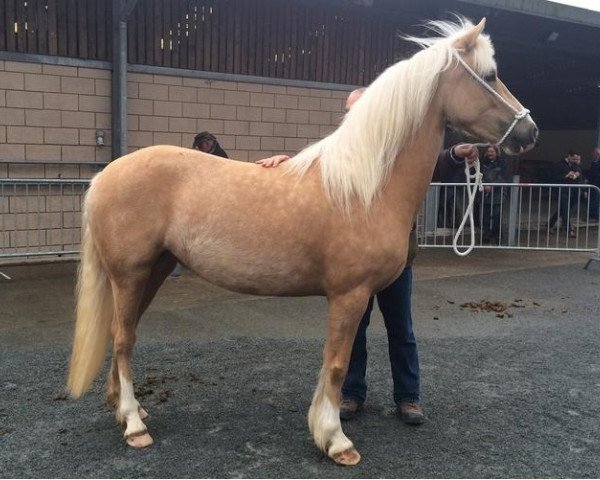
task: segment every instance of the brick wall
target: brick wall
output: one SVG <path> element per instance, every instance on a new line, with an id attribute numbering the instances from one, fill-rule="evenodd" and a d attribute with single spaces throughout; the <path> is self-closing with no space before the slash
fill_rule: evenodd
<path id="1" fill-rule="evenodd" d="M 232 159 L 251 161 L 278 153 L 294 154 L 311 142 L 320 139 L 335 129 L 341 117 L 347 92 L 322 89 L 212 80 L 168 75 L 130 73 L 128 87 L 128 141 L 130 151 L 155 144 L 169 144 L 190 147 L 195 134 L 206 129 L 214 134 Z M 88 162 L 105 163 L 111 159 L 111 71 L 106 69 L 65 66 L 0 60 L 0 178 L 89 178 L 99 169 L 93 166 L 79 167 L 66 162 Z M 35 252 L 56 252 L 78 250 L 80 211 L 83 187 L 67 184 L 45 185 L 0 184 L 0 264 L 10 262 L 11 255 Z M 96 147 L 96 130 L 104 130 L 106 147 Z M 21 161 L 21 164 L 6 164 L 1 161 Z M 39 165 L 38 161 L 57 162 L 49 165 Z"/>
<path id="2" fill-rule="evenodd" d="M 321 89 L 209 80 L 176 76 L 130 73 L 128 87 L 128 141 L 130 150 L 157 144 L 191 146 L 194 135 L 200 131 L 209 130 L 217 136 L 222 146 L 232 158 L 250 161 L 277 153 L 293 154 L 311 142 L 328 134 L 336 127 L 341 117 L 346 92 Z M 111 89 L 110 70 L 9 61 L 0 61 L 0 160 L 26 160 L 106 162 L 110 160 L 111 131 Z M 30 165 L 3 167 L 0 176 L 23 177 L 74 177 L 74 167 L 55 167 L 51 169 Z M 104 130 L 106 147 L 96 147 L 95 130 Z"/>
<path id="3" fill-rule="evenodd" d="M 239 82 L 217 81 L 193 78 L 145 74 L 129 74 L 128 95 L 129 99 L 128 112 L 129 145 L 130 149 L 156 144 L 170 144 L 190 147 L 195 134 L 201 131 L 208 130 L 217 136 L 221 145 L 233 159 L 251 161 L 278 153 L 294 154 L 310 142 L 323 137 L 336 127 L 341 117 L 346 92 Z"/>
<path id="4" fill-rule="evenodd" d="M 110 147 L 95 147 L 95 129 L 106 129 L 110 144 L 110 71 L 106 70 L 60 66 L 34 63 L 0 61 L 0 160 L 38 160 L 62 162 L 76 161 L 105 162 L 110 159 Z M 3 166 L 2 177 L 37 177 L 44 176 L 56 178 L 60 174 L 64 177 L 72 176 L 74 167 L 46 168 L 35 165 Z"/>

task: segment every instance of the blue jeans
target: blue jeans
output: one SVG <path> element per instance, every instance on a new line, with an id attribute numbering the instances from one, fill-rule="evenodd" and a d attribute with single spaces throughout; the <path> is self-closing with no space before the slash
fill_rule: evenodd
<path id="1" fill-rule="evenodd" d="M 396 404 L 406 401 L 415 402 L 420 401 L 419 368 L 418 354 L 415 337 L 413 332 L 411 310 L 412 270 L 411 266 L 407 266 L 399 277 L 389 286 L 377 294 L 378 304 L 383 316 L 387 332 L 389 353 L 394 389 L 393 396 Z M 375 298 L 371 297 L 358 329 L 354 342 L 347 374 L 342 389 L 342 395 L 344 399 L 352 399 L 365 402 L 367 390 L 366 374 L 367 358 L 366 331 L 370 321 L 370 316 Z"/>

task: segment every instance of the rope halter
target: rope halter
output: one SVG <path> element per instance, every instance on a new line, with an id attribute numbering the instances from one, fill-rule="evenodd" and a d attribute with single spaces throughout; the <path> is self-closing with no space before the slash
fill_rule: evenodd
<path id="1" fill-rule="evenodd" d="M 469 166 L 465 160 L 465 172 L 468 198 L 469 202 L 462 221 L 453 239 L 453 249 L 456 254 L 460 256 L 466 256 L 472 251 L 475 245 L 475 231 L 473 213 L 473 208 L 477 190 L 483 191 L 482 174 L 480 170 L 480 163 L 478 159 Z M 504 134 L 495 144 L 487 143 L 477 143 L 472 145 L 476 147 L 484 147 L 493 146 L 500 147 L 512 132 L 519 121 L 529 116 L 530 111 L 526 108 L 518 110 L 504 98 L 475 72 L 462 58 L 455 49 L 454 54 L 458 61 L 465 69 L 482 87 L 496 98 L 501 103 L 514 113 L 514 119 Z M 467 219 L 469 220 L 470 230 L 470 244 L 466 251 L 458 251 L 458 240 L 464 229 Z M 470 167 L 475 167 L 475 175 L 470 173 Z M 473 184 L 470 183 L 474 180 Z"/>
<path id="2" fill-rule="evenodd" d="M 530 110 L 524 107 L 520 110 L 518 110 L 505 99 L 473 70 L 461 57 L 455 49 L 454 54 L 458 61 L 472 77 L 474 79 L 487 91 L 510 110 L 514 113 L 514 119 L 503 136 L 494 144 L 486 143 L 474 144 L 474 146 L 480 147 L 494 145 L 499 148 L 512 132 L 519 121 L 529 116 Z"/>

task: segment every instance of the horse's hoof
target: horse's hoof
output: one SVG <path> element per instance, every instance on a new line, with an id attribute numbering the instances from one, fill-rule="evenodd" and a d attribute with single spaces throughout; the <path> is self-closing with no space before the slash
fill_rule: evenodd
<path id="1" fill-rule="evenodd" d="M 139 407 L 138 410 L 140 417 L 140 418 L 142 421 L 149 417 L 149 414 L 141 407 Z"/>
<path id="2" fill-rule="evenodd" d="M 125 438 L 128 445 L 134 448 L 144 448 L 153 445 L 153 439 L 149 434 L 147 430 L 138 432 L 127 435 Z"/>
<path id="3" fill-rule="evenodd" d="M 355 448 L 351 447 L 351 448 L 345 450 L 337 453 L 332 456 L 332 458 L 337 464 L 349 466 L 358 464 L 360 462 L 361 456 Z"/>

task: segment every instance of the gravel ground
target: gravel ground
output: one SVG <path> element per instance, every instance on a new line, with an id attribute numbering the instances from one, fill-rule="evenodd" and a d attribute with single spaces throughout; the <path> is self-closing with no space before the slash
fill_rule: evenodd
<path id="1" fill-rule="evenodd" d="M 599 328 L 600 272 L 582 270 L 580 264 L 419 281 L 415 285 L 415 319 L 421 358 L 423 399 L 428 422 L 419 427 L 406 427 L 392 414 L 391 383 L 385 338 L 379 325 L 373 326 L 369 340 L 369 399 L 361 417 L 344 424 L 346 434 L 354 441 L 364 460 L 353 468 L 338 467 L 318 452 L 307 432 L 306 415 L 320 366 L 322 339 L 312 335 L 226 336 L 206 342 L 189 329 L 186 337 L 167 334 L 169 323 L 157 324 L 166 314 L 161 308 L 150 313 L 151 321 L 136 349 L 134 367 L 138 397 L 151 416 L 147 423 L 156 445 L 141 451 L 126 448 L 112 413 L 104 406 L 103 383 L 107 371 L 89 394 L 77 402 L 66 398 L 63 387 L 69 348 L 65 342 L 13 342 L 0 339 L 0 477 L 309 477 L 334 478 L 559 477 L 588 478 L 600 476 L 600 383 Z M 256 313 L 277 324 L 285 306 L 294 301 L 298 316 L 323 316 L 323 299 L 225 299 L 184 308 L 189 317 L 217 311 L 224 317 Z M 505 303 L 511 316 L 460 307 L 465 303 L 485 300 Z M 161 332 L 163 342 L 149 330 Z"/>

